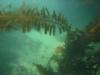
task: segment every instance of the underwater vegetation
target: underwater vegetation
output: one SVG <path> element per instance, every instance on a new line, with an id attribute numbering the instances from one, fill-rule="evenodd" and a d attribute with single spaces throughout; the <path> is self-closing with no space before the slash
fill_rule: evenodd
<path id="1" fill-rule="evenodd" d="M 66 19 L 65 19 L 63 14 L 59 13 L 58 15 L 55 11 L 54 9 L 53 13 L 50 13 L 48 9 L 47 8 L 43 8 L 40 10 L 39 10 L 36 8 L 31 8 L 24 4 L 24 3 L 20 6 L 22 7 L 20 7 L 14 11 L 5 11 L 4 9 L 0 11 L 0 31 L 6 31 L 11 29 L 15 29 L 13 28 L 17 27 L 21 28 L 23 32 L 26 32 L 31 31 L 32 28 L 36 28 L 34 29 L 41 31 L 39 30 L 44 29 L 45 34 L 46 33 L 49 32 L 50 36 L 52 33 L 54 36 L 56 28 L 58 28 L 60 32 L 66 31 L 67 27 L 67 23 Z M 10 4 L 6 7 L 9 9 L 11 9 L 12 5 Z"/>
<path id="2" fill-rule="evenodd" d="M 97 61 L 100 59 L 96 59 L 99 57 L 100 57 L 100 49 L 97 49 L 93 48 L 95 49 L 91 48 L 96 44 L 99 44 L 100 42 L 100 20 L 99 18 L 95 20 L 95 21 L 88 25 L 87 26 L 83 31 L 81 29 L 80 31 L 78 30 L 74 31 L 74 37 L 73 35 L 71 35 L 73 32 L 73 31 L 70 30 L 68 34 L 68 38 L 67 39 L 68 41 L 66 43 L 66 50 L 65 54 L 64 58 L 65 57 L 63 61 L 65 64 L 63 65 L 67 66 L 63 69 L 64 73 L 70 73 L 68 74 L 72 73 L 72 75 L 100 75 L 96 73 L 98 72 L 96 71 L 100 71 L 100 61 Z M 91 51 L 92 52 L 95 51 L 94 53 L 90 55 Z M 88 50 L 90 50 L 90 53 L 87 53 Z M 73 39 L 69 38 L 71 37 L 75 38 Z M 89 46 L 92 44 L 93 42 L 93 46 Z M 96 54 L 98 53 L 98 57 L 97 56 Z M 62 69 L 62 67 L 59 68 Z"/>
<path id="3" fill-rule="evenodd" d="M 43 28 L 45 33 L 49 32 L 50 36 L 51 34 L 55 35 L 55 31 L 57 27 L 61 33 L 62 32 L 66 31 L 67 35 L 66 40 L 64 44 L 65 45 L 60 46 L 55 49 L 55 52 L 51 57 L 48 62 L 48 63 L 47 67 L 42 66 L 44 65 L 33 63 L 33 65 L 37 67 L 39 74 L 40 75 L 100 75 L 100 46 L 99 48 L 95 48 L 96 45 L 100 45 L 100 17 L 95 19 L 94 21 L 87 25 L 87 27 L 83 30 L 78 29 L 74 30 L 73 31 L 70 25 L 69 25 L 67 21 L 61 13 L 57 14 L 56 11 L 52 11 L 54 12 L 52 13 L 51 14 L 47 8 L 43 8 L 40 10 L 39 10 L 36 8 L 34 8 L 26 7 L 24 3 L 22 6 L 14 11 L 8 11 L 6 12 L 1 10 L 0 13 L 0 31 L 7 31 L 16 27 L 21 28 L 23 32 L 28 32 L 32 30 L 32 28 L 36 28 L 34 29 L 41 31 Z M 57 64 L 56 69 L 55 71 L 51 65 L 51 61 L 52 62 Z M 9 5 L 9 9 L 10 8 L 13 6 Z M 23 69 L 23 65 L 21 68 Z"/>
<path id="4" fill-rule="evenodd" d="M 78 30 L 80 29 L 72 30 L 70 27 L 68 31 L 67 29 L 67 35 L 68 37 L 66 38 L 65 45 L 61 46 L 58 46 L 55 50 L 56 53 L 53 55 L 52 56 L 50 60 L 48 62 L 48 67 L 46 68 L 41 65 L 41 67 L 42 68 L 38 70 L 41 70 L 43 73 L 40 72 L 40 75 L 100 75 L 100 59 L 99 61 L 100 55 L 100 19 L 98 18 L 95 19 L 95 20 L 88 25 L 87 26 L 84 30 Z M 57 71 L 54 70 L 50 64 L 53 60 L 54 63 L 57 63 L 57 67 L 56 69 Z M 34 65 L 39 68 L 39 64 Z M 45 71 L 42 71 L 41 69 L 44 68 L 45 68 Z M 58 54 L 61 53 L 61 55 Z"/>

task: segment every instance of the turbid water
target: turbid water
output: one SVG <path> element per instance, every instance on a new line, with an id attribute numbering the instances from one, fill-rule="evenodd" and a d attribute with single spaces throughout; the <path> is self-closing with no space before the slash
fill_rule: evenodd
<path id="1" fill-rule="evenodd" d="M 59 75 L 68 75 L 57 71 L 59 71 L 59 63 L 56 61 L 58 61 L 64 57 L 61 55 L 64 51 L 66 42 L 65 42 L 67 35 L 67 31 L 60 33 L 58 28 L 56 28 L 55 33 L 55 35 L 49 35 L 49 30 L 47 34 L 44 33 L 44 29 L 46 28 L 40 28 L 43 30 L 39 31 L 34 27 L 28 32 L 22 32 L 21 28 L 16 26 L 18 26 L 18 23 L 16 23 L 15 28 L 11 28 L 11 29 L 7 31 L 3 31 L 1 29 L 0 35 L 0 75 Z M 31 7 L 29 8 L 33 8 L 33 7 L 39 10 L 41 10 L 42 8 L 46 8 L 50 11 L 48 12 L 51 13 L 55 10 L 56 13 L 60 13 L 63 14 L 67 22 L 68 19 L 68 24 L 71 25 L 73 31 L 75 28 L 79 28 L 80 30 L 84 30 L 84 29 L 90 22 L 94 21 L 97 16 L 100 12 L 100 1 L 98 0 L 0 0 L 0 12 L 3 12 L 1 13 L 0 14 L 0 24 L 2 27 L 2 17 L 7 16 L 8 15 L 3 14 L 3 16 L 1 14 L 9 11 L 14 12 L 14 11 L 22 6 L 22 4 L 25 4 L 27 9 L 27 6 Z M 54 27 L 56 24 L 54 22 L 51 17 L 42 17 L 43 23 L 44 25 L 48 19 L 49 18 L 50 18 L 49 23 L 50 21 L 53 25 Z M 35 16 L 35 19 L 40 21 L 41 17 L 41 15 L 39 16 Z M 100 44 L 97 44 L 95 48 L 95 49 L 99 49 L 98 51 L 100 51 L 100 48 L 99 46 Z M 24 19 L 32 18 L 29 16 L 29 17 L 22 18 Z M 13 14 L 11 13 L 7 14 L 11 16 Z M 98 72 L 97 75 L 99 75 L 100 74 L 98 70 Z M 18 21 L 16 22 L 20 22 L 20 20 L 16 20 Z M 35 25 L 35 22 L 33 22 L 33 25 Z M 100 29 L 100 24 L 98 26 Z M 20 15 L 19 13 L 17 16 L 18 19 L 18 15 Z M 57 21 L 58 22 L 57 24 L 59 24 L 59 22 Z M 26 7 L 21 8 L 22 9 Z M 61 20 L 60 24 L 62 22 Z M 26 19 L 25 21 L 26 24 Z M 15 17 L 14 19 L 16 19 Z M 21 22 L 22 20 L 21 18 Z M 74 35 L 73 33 L 72 35 Z M 49 63 L 49 67 L 48 65 Z M 95 66 L 94 64 L 93 66 Z M 43 20 L 44 19 L 46 20 Z M 57 25 L 58 26 L 60 25 Z"/>

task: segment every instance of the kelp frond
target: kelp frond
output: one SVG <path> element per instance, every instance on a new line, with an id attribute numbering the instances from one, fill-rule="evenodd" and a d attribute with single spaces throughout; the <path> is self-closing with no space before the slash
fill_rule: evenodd
<path id="1" fill-rule="evenodd" d="M 57 14 L 54 10 L 53 13 L 50 13 L 48 9 L 47 8 L 43 8 L 40 10 L 36 9 L 38 8 L 34 9 L 36 8 L 25 7 L 25 5 L 23 5 L 19 8 L 15 10 L 17 11 L 12 12 L 8 13 L 10 12 L 6 12 L 0 11 L 0 29 L 1 31 L 5 29 L 5 31 L 12 28 L 16 25 L 17 25 L 22 28 L 22 31 L 25 32 L 30 31 L 33 27 L 37 29 L 37 30 L 41 30 L 42 27 L 45 31 L 44 31 L 45 33 L 49 32 L 51 35 L 52 33 L 55 34 L 56 27 L 57 28 L 58 28 L 60 32 L 66 31 L 67 29 L 68 24 L 65 18 L 63 17 L 65 16 L 60 13 L 61 14 Z"/>
<path id="2" fill-rule="evenodd" d="M 93 22 L 92 22 L 87 26 L 86 31 L 92 33 L 96 32 L 96 30 L 100 30 L 100 18 L 98 18 Z"/>

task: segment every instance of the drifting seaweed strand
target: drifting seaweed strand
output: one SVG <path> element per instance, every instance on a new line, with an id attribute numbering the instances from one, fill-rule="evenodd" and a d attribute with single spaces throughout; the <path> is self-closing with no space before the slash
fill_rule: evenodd
<path id="1" fill-rule="evenodd" d="M 17 26 L 21 27 L 23 32 L 26 32 L 31 30 L 33 26 L 34 28 L 36 25 L 36 27 L 39 31 L 42 27 L 45 31 L 46 34 L 49 30 L 51 35 L 52 31 L 54 35 L 55 33 L 55 26 L 56 24 L 58 29 L 58 26 L 61 32 L 61 28 L 64 32 L 65 30 L 66 32 L 68 24 L 64 21 L 66 21 L 63 15 L 60 13 L 60 15 L 57 15 L 55 11 L 54 10 L 52 14 L 50 14 L 48 9 L 46 8 L 41 9 L 40 11 L 34 8 L 31 8 L 25 7 L 24 3 L 23 5 L 14 12 L 10 13 L 9 12 L 3 13 L 5 12 L 0 11 L 0 28 L 2 32 L 2 28 L 9 29 L 9 27 L 11 27 L 10 29 L 14 27 L 14 25 L 19 25 Z M 11 25 L 12 23 L 13 25 Z"/>

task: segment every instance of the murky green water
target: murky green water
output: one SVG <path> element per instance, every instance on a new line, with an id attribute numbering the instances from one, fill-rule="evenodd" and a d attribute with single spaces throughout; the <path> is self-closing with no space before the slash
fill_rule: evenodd
<path id="1" fill-rule="evenodd" d="M 1 31 L 0 34 L 0 75 L 100 75 L 100 60 L 99 62 L 100 54 L 100 38 L 99 40 L 100 34 L 100 18 L 98 21 L 97 25 L 95 24 L 93 28 L 91 23 L 90 28 L 90 30 L 85 31 L 86 26 L 89 25 L 90 22 L 94 22 L 98 14 L 100 14 L 100 1 L 98 0 L 0 0 L 0 25 L 2 25 L 2 15 L 1 11 L 5 12 L 9 12 L 9 11 L 13 12 L 23 4 L 25 4 L 30 7 L 33 8 L 33 7 L 39 10 L 43 8 L 48 8 L 49 12 L 52 13 L 54 9 L 58 14 L 59 12 L 63 14 L 67 22 L 68 19 L 68 25 L 72 27 L 71 31 L 70 28 L 64 32 L 60 33 L 58 28 L 56 28 L 55 33 L 55 35 L 49 35 L 49 33 L 45 34 L 43 28 L 42 31 L 37 31 L 37 28 L 36 30 L 34 26 L 31 30 L 31 31 L 23 33 L 20 28 L 13 28 L 8 31 Z M 53 25 L 55 26 L 55 21 L 50 20 L 50 22 L 54 23 Z M 93 38 L 94 39 L 89 40 L 89 38 Z M 75 28 L 79 28 L 79 32 L 77 29 Z M 51 17 L 47 17 L 46 19 L 50 18 Z M 92 28 L 93 29 L 94 29 L 92 34 Z M 86 36 L 89 34 L 91 34 L 92 35 Z M 84 41 L 89 41 L 87 42 L 82 42 Z M 25 18 L 28 19 L 28 17 Z M 90 47 L 92 48 L 87 48 Z"/>

